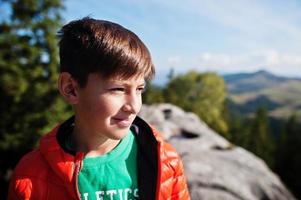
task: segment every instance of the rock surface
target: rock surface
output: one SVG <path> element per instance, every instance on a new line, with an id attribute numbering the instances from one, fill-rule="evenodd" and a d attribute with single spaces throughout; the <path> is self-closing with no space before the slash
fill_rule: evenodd
<path id="1" fill-rule="evenodd" d="M 233 145 L 211 129 L 194 114 L 185 112 L 180 108 L 170 104 L 156 104 L 158 105 L 143 106 L 139 115 L 159 130 L 164 138 L 172 144 L 177 150 L 183 161 L 191 195 L 193 200 L 274 200 L 292 200 L 296 199 L 292 195 L 281 182 L 276 174 L 274 174 L 260 158 L 242 148 Z"/>

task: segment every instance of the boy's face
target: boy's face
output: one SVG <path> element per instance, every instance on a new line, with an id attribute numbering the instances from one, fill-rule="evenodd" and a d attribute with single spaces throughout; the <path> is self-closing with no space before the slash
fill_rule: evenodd
<path id="1" fill-rule="evenodd" d="M 78 125 L 84 128 L 85 132 L 88 132 L 87 135 L 92 134 L 97 134 L 97 136 L 105 137 L 111 139 L 122 139 L 127 133 L 131 124 L 141 108 L 142 104 L 142 93 L 145 86 L 145 82 L 142 76 L 132 78 L 125 80 L 115 78 L 107 80 L 96 74 L 89 74 L 86 86 L 83 88 L 77 88 L 78 102 L 74 104 L 76 117 L 76 122 L 80 122 Z"/>

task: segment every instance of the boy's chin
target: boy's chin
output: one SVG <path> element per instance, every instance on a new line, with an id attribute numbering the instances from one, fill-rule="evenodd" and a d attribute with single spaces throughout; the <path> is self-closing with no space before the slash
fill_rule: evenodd
<path id="1" fill-rule="evenodd" d="M 112 134 L 110 138 L 114 140 L 120 140 L 127 136 L 127 135 L 129 132 L 129 128 L 125 128 L 122 130 L 118 130 L 113 134 Z"/>

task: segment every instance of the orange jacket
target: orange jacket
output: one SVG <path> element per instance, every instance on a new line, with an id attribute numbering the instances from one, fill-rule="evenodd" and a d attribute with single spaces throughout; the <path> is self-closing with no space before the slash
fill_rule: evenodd
<path id="1" fill-rule="evenodd" d="M 77 185 L 78 173 L 80 169 L 83 158 L 83 153 L 77 152 L 66 152 L 63 148 L 61 141 L 63 141 L 68 128 L 75 118 L 71 118 L 55 128 L 41 139 L 39 148 L 31 152 L 22 158 L 15 170 L 10 183 L 9 194 L 8 200 L 21 199 L 42 200 L 48 200 L 53 199 L 57 200 L 64 199 L 80 199 Z M 190 200 L 182 163 L 172 146 L 163 141 L 158 132 L 137 116 L 133 124 L 137 138 L 138 144 L 138 178 L 139 198 L 145 200 Z"/>

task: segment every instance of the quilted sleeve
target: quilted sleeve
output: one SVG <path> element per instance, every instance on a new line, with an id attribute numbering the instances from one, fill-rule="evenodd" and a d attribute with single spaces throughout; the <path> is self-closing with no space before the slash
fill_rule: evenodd
<path id="1" fill-rule="evenodd" d="M 175 167 L 175 175 L 173 181 L 173 186 L 171 200 L 190 200 L 189 190 L 188 189 L 186 179 L 182 162 L 180 158 L 178 156 L 178 162 L 176 162 L 177 164 Z"/>
<path id="2" fill-rule="evenodd" d="M 32 186 L 31 180 L 29 179 L 17 179 L 13 178 L 10 183 L 8 194 L 8 200 L 29 200 L 31 196 Z"/>

